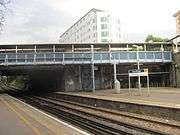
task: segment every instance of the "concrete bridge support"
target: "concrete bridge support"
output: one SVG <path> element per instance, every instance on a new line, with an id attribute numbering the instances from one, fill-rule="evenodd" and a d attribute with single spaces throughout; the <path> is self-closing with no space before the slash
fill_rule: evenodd
<path id="1" fill-rule="evenodd" d="M 173 57 L 174 61 L 172 65 L 171 66 L 171 76 L 169 77 L 171 77 L 170 81 L 171 79 L 171 86 L 176 87 L 180 87 L 180 52 L 176 53 L 175 53 Z"/>
<path id="2" fill-rule="evenodd" d="M 63 86 L 65 86 L 64 90 L 67 91 L 74 91 L 78 90 L 87 91 L 92 91 L 93 86 L 92 73 L 91 65 L 78 65 L 74 66 L 74 65 L 72 66 L 66 66 L 64 69 L 64 73 L 63 78 L 65 85 Z M 111 81 L 112 75 L 111 70 L 111 66 L 105 65 L 95 65 L 94 72 L 95 85 L 95 89 L 104 89 L 111 88 Z"/>

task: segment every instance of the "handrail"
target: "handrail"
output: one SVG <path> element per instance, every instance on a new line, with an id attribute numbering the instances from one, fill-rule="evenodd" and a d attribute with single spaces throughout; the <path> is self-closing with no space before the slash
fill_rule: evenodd
<path id="1" fill-rule="evenodd" d="M 115 61 L 119 63 L 124 62 L 130 63 L 128 62 L 136 62 L 137 60 L 137 52 L 135 51 L 120 51 L 116 52 L 112 51 L 108 52 L 101 51 L 103 52 L 94 52 L 93 54 L 90 52 L 54 52 L 28 53 L 0 53 L 0 64 L 2 65 L 6 64 L 6 65 L 10 64 L 14 64 L 14 65 L 18 64 L 35 63 L 42 63 L 40 62 L 47 63 L 51 62 L 56 63 L 61 63 L 65 64 L 67 63 L 71 64 L 92 62 L 91 60 L 93 56 L 94 57 L 93 62 L 95 63 L 111 63 Z M 141 62 L 172 62 L 172 53 L 169 51 L 140 51 L 139 50 L 138 55 L 142 57 L 138 57 Z"/>

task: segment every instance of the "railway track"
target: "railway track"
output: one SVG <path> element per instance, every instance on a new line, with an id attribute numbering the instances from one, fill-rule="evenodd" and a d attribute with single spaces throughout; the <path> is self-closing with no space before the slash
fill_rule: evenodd
<path id="1" fill-rule="evenodd" d="M 24 100 L 30 104 L 35 106 L 52 114 L 57 117 L 77 126 L 90 132 L 91 133 L 98 135 L 135 135 L 133 134 L 140 135 L 165 135 L 169 134 L 161 131 L 148 128 L 144 127 L 140 125 L 130 123 L 123 121 L 121 121 L 106 117 L 103 116 L 97 112 L 95 113 L 92 108 L 86 108 L 84 105 L 83 107 L 79 105 L 68 102 L 70 103 L 68 103 L 64 101 L 59 101 L 55 99 L 48 97 L 42 98 L 44 97 L 37 97 L 33 96 L 35 97 L 24 97 L 23 100 Z M 84 111 L 87 110 L 89 111 Z"/>
<path id="2" fill-rule="evenodd" d="M 144 117 L 139 115 L 139 116 L 128 113 L 117 111 L 115 111 L 108 109 L 97 107 L 92 106 L 79 103 L 65 100 L 58 98 L 53 97 L 51 96 L 47 96 L 49 97 L 45 97 L 48 99 L 58 101 L 62 103 L 65 103 L 77 106 L 91 109 L 107 113 L 112 114 L 118 116 L 126 117 L 132 119 L 134 119 L 146 122 L 150 122 L 150 123 L 162 125 L 167 126 L 174 128 L 179 128 L 180 130 L 180 125 L 179 123 L 177 124 L 174 122 L 175 123 L 171 122 L 168 121 L 167 123 L 167 120 L 157 120 L 157 117 L 155 121 L 152 117 Z"/>

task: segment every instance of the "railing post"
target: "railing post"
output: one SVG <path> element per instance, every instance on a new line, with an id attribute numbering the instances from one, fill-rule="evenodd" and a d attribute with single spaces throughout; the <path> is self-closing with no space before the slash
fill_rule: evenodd
<path id="1" fill-rule="evenodd" d="M 17 64 L 17 54 L 16 52 L 15 60 L 16 58 L 15 62 L 16 61 Z"/>
<path id="2" fill-rule="evenodd" d="M 72 50 L 70 51 L 74 52 L 74 45 L 72 45 Z"/>
<path id="3" fill-rule="evenodd" d="M 56 48 L 54 44 L 53 47 L 53 52 L 56 52 Z"/>
<path id="4" fill-rule="evenodd" d="M 27 63 L 27 54 L 25 54 L 25 63 Z"/>
<path id="5" fill-rule="evenodd" d="M 46 53 L 44 53 L 44 62 L 46 62 Z"/>
<path id="6" fill-rule="evenodd" d="M 36 51 L 34 54 L 34 62 L 36 62 Z"/>
<path id="7" fill-rule="evenodd" d="M 34 64 L 36 61 L 36 53 L 37 53 L 36 49 L 37 49 L 35 44 L 34 49 Z"/>
<path id="8" fill-rule="evenodd" d="M 161 55 L 162 59 L 162 62 L 164 62 L 164 48 L 162 44 L 161 45 L 161 53 L 162 57 Z"/>
<path id="9" fill-rule="evenodd" d="M 54 44 L 53 46 L 53 60 L 55 63 L 55 59 L 56 55 L 55 56 L 56 48 Z"/>
<path id="10" fill-rule="evenodd" d="M 169 52 L 170 57 L 170 61 L 172 61 L 172 54 L 173 53 Z"/>
<path id="11" fill-rule="evenodd" d="M 16 64 L 17 62 L 17 51 L 18 53 L 17 44 L 16 46 Z"/>
<path id="12" fill-rule="evenodd" d="M 129 62 L 129 45 L 127 43 L 127 49 L 126 54 L 127 52 L 127 59 L 128 57 L 127 61 Z"/>
<path id="13" fill-rule="evenodd" d="M 5 63 L 8 64 L 8 55 L 6 53 L 5 59 Z"/>
<path id="14" fill-rule="evenodd" d="M 144 51 L 147 51 L 147 48 L 145 47 L 147 47 L 145 43 L 144 46 Z"/>
<path id="15" fill-rule="evenodd" d="M 55 63 L 56 59 L 56 56 L 54 51 L 53 56 L 53 60 Z"/>

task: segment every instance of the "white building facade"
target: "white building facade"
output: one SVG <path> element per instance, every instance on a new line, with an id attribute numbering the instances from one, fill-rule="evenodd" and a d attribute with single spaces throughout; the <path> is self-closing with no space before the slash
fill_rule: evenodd
<path id="1" fill-rule="evenodd" d="M 176 19 L 176 31 L 177 35 L 180 35 L 180 10 L 174 14 L 174 16 Z"/>
<path id="2" fill-rule="evenodd" d="M 121 29 L 120 20 L 117 18 L 111 15 L 107 12 L 102 10 L 94 9 L 92 9 L 87 13 L 79 20 L 66 31 L 60 36 L 59 41 L 61 43 L 102 43 L 104 42 L 117 43 L 122 41 Z"/>

